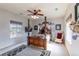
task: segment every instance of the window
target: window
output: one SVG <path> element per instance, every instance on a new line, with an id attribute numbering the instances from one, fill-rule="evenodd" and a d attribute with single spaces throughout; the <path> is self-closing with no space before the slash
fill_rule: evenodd
<path id="1" fill-rule="evenodd" d="M 22 23 L 20 22 L 14 21 L 10 21 L 10 38 L 14 38 L 19 37 L 22 35 Z"/>

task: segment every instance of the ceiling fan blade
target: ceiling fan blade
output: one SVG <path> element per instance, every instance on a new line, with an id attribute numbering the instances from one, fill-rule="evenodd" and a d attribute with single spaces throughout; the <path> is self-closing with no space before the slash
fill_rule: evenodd
<path id="1" fill-rule="evenodd" d="M 29 10 L 26 11 L 33 13 L 35 13 Z"/>
<path id="2" fill-rule="evenodd" d="M 34 10 L 34 13 L 37 14 L 42 11 L 40 10 L 40 8 L 39 10 Z"/>
<path id="3" fill-rule="evenodd" d="M 38 14 L 36 15 L 44 16 L 44 14 Z"/>
<path id="4" fill-rule="evenodd" d="M 34 15 L 32 14 L 26 14 L 29 16 Z"/>

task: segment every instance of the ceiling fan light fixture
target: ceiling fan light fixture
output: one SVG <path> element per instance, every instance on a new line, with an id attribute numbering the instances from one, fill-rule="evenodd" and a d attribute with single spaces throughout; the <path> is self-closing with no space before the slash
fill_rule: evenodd
<path id="1" fill-rule="evenodd" d="M 39 17 L 35 15 L 30 16 L 34 19 L 38 19 Z"/>

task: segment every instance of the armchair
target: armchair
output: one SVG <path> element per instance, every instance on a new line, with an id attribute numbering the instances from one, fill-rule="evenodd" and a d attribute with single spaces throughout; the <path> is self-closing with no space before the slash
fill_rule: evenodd
<path id="1" fill-rule="evenodd" d="M 55 42 L 60 43 L 64 42 L 63 41 L 63 34 L 64 33 L 58 32 L 55 39 Z"/>

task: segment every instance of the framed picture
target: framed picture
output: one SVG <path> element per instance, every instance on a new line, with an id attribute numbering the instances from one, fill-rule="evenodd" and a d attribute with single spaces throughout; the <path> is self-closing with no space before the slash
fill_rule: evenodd
<path id="1" fill-rule="evenodd" d="M 75 20 L 76 22 L 79 21 L 79 3 L 76 3 L 75 8 Z"/>
<path id="2" fill-rule="evenodd" d="M 61 24 L 56 24 L 55 27 L 56 30 L 61 30 Z"/>
<path id="3" fill-rule="evenodd" d="M 35 25 L 34 28 L 34 30 L 38 30 L 38 25 Z"/>

